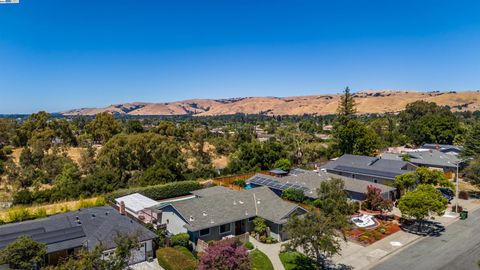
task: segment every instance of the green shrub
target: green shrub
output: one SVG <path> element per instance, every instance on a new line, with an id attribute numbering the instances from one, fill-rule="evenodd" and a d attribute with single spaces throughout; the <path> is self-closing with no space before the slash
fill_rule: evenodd
<path id="1" fill-rule="evenodd" d="M 178 250 L 188 257 L 192 258 L 192 259 L 196 260 L 195 256 L 193 254 L 188 248 L 181 246 L 174 246 L 174 248 Z"/>
<path id="2" fill-rule="evenodd" d="M 249 251 L 250 250 L 254 249 L 254 245 L 249 241 L 248 241 L 244 243 L 245 249 L 246 247 Z"/>
<path id="3" fill-rule="evenodd" d="M 246 186 L 246 180 L 242 179 L 237 179 L 233 181 L 232 184 L 243 188 Z"/>
<path id="4" fill-rule="evenodd" d="M 40 208 L 36 209 L 36 210 L 33 215 L 36 218 L 42 218 L 47 217 L 47 212 L 45 208 Z"/>
<path id="5" fill-rule="evenodd" d="M 181 246 L 187 248 L 189 248 L 189 238 L 190 238 L 188 233 L 179 233 L 181 234 L 177 234 L 171 237 L 170 242 L 171 240 L 171 246 Z"/>
<path id="6" fill-rule="evenodd" d="M 18 208 L 13 208 L 9 210 L 8 209 L 7 215 L 9 222 L 16 222 L 28 220 L 33 218 L 32 214 L 30 212 L 27 208 L 20 207 Z"/>
<path id="7" fill-rule="evenodd" d="M 185 255 L 185 253 L 177 249 L 169 247 L 165 247 L 167 248 L 162 248 L 157 250 L 156 255 L 157 253 L 157 259 L 160 266 L 167 270 L 195 270 L 197 266 L 197 261 L 190 256 Z"/>
<path id="8" fill-rule="evenodd" d="M 191 191 L 197 190 L 202 188 L 202 186 L 199 182 L 195 181 L 179 181 L 165 184 L 143 187 L 139 187 L 119 190 L 111 193 L 107 197 L 110 201 L 116 198 L 124 196 L 135 193 L 139 193 L 154 200 L 160 200 L 190 194 Z"/>
<path id="9" fill-rule="evenodd" d="M 286 188 L 282 193 L 282 198 L 288 200 L 296 202 L 302 202 L 305 200 L 305 196 L 303 190 L 291 188 Z"/>

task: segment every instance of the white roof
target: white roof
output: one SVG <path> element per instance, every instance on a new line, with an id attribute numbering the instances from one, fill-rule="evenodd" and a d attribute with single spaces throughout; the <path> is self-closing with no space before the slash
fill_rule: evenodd
<path id="1" fill-rule="evenodd" d="M 125 205 L 125 207 L 132 211 L 137 212 L 146 208 L 148 208 L 158 204 L 158 202 L 149 198 L 138 193 L 134 193 L 129 195 L 121 197 L 115 199 L 116 202 L 119 203 L 123 201 Z"/>

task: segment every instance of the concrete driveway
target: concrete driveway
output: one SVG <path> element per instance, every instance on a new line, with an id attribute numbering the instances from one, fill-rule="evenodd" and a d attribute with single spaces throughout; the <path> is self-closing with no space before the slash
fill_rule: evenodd
<path id="1" fill-rule="evenodd" d="M 155 259 L 151 262 L 149 262 L 147 261 L 136 264 L 130 266 L 130 269 L 135 270 L 165 270 L 158 264 L 157 259 Z"/>

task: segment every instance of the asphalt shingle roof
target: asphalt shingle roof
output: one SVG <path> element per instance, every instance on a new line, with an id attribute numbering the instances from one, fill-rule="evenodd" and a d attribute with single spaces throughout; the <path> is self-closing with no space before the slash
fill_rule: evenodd
<path id="1" fill-rule="evenodd" d="M 297 205 L 286 201 L 280 198 L 267 187 L 261 187 L 247 190 L 227 192 L 215 194 L 210 196 L 202 197 L 186 201 L 173 202 L 169 205 L 173 206 L 185 220 L 188 223 L 186 227 L 191 231 L 195 231 L 236 221 L 258 216 L 270 221 L 281 224 L 285 222 L 288 214 L 301 207 Z M 156 206 L 161 208 L 166 206 Z"/>
<path id="2" fill-rule="evenodd" d="M 396 190 L 395 188 L 380 184 L 367 181 L 360 180 L 325 172 L 321 172 L 317 173 L 312 171 L 307 171 L 303 170 L 301 174 L 287 176 L 285 177 L 276 177 L 262 174 L 258 174 L 255 176 L 260 176 L 263 178 L 274 180 L 281 183 L 288 184 L 286 183 L 298 185 L 309 189 L 304 191 L 305 196 L 315 199 L 318 198 L 317 190 L 322 182 L 330 180 L 334 178 L 341 179 L 344 181 L 344 189 L 349 192 L 366 193 L 368 185 L 372 185 L 381 189 L 383 193 Z M 249 181 L 247 179 L 247 184 Z"/>
<path id="3" fill-rule="evenodd" d="M 345 154 L 337 159 L 329 162 L 322 167 L 328 171 L 335 171 L 355 173 L 368 175 L 373 176 L 384 177 L 393 179 L 396 176 L 408 172 L 405 168 L 407 167 L 408 163 L 400 160 L 384 159 L 376 157 L 370 157 L 366 156 L 354 155 Z"/>
<path id="4" fill-rule="evenodd" d="M 129 234 L 137 234 L 140 241 L 156 238 L 156 235 L 141 225 L 126 217 L 119 214 L 116 210 L 109 206 L 102 207 L 86 208 L 78 211 L 74 211 L 55 215 L 45 218 L 9 224 L 0 226 L 0 248 L 4 247 L 16 239 L 11 236 L 29 235 L 35 240 L 47 244 L 47 253 L 81 246 L 85 246 L 89 249 L 93 249 L 96 245 L 101 243 L 107 250 L 115 247 L 114 239 L 118 233 Z"/>
<path id="5" fill-rule="evenodd" d="M 192 194 L 198 197 L 207 197 L 219 194 L 227 193 L 231 192 L 235 192 L 235 191 L 229 188 L 222 186 L 215 186 L 211 187 L 197 190 L 191 192 Z"/>
<path id="6" fill-rule="evenodd" d="M 409 162 L 416 164 L 423 165 L 427 166 L 427 165 L 443 167 L 455 168 L 457 163 L 461 160 L 455 155 L 450 154 L 446 154 L 440 151 L 436 150 L 429 150 L 425 151 L 419 151 L 404 153 L 410 157 Z M 397 154 L 385 153 L 381 155 L 383 159 L 401 160 L 404 154 Z"/>

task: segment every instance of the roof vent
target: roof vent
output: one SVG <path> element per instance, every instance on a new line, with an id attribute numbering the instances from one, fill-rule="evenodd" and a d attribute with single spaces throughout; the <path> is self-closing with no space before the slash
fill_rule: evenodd
<path id="1" fill-rule="evenodd" d="M 105 215 L 108 216 L 110 214 L 107 212 L 105 212 Z"/>
<path id="2" fill-rule="evenodd" d="M 96 217 L 96 215 L 95 214 L 91 214 L 92 219 Z"/>
<path id="3" fill-rule="evenodd" d="M 79 220 L 79 216 L 77 216 L 74 218 L 78 221 Z"/>
<path id="4" fill-rule="evenodd" d="M 240 204 L 244 204 L 244 202 L 243 201 L 239 201 Z"/>
<path id="5" fill-rule="evenodd" d="M 259 198 L 257 201 L 257 204 L 260 204 L 261 202 L 261 200 Z"/>
<path id="6" fill-rule="evenodd" d="M 215 223 L 213 219 L 211 219 L 210 222 L 212 224 L 214 224 Z"/>
<path id="7" fill-rule="evenodd" d="M 245 214 L 247 217 L 248 215 L 248 211 L 246 209 Z"/>
<path id="8" fill-rule="evenodd" d="M 190 216 L 189 220 L 191 221 L 195 221 L 194 220 L 193 216 Z"/>
<path id="9" fill-rule="evenodd" d="M 203 216 L 207 216 L 207 214 L 204 210 L 202 213 Z"/>
<path id="10" fill-rule="evenodd" d="M 234 199 L 233 204 L 233 205 L 237 205 L 237 203 Z"/>

